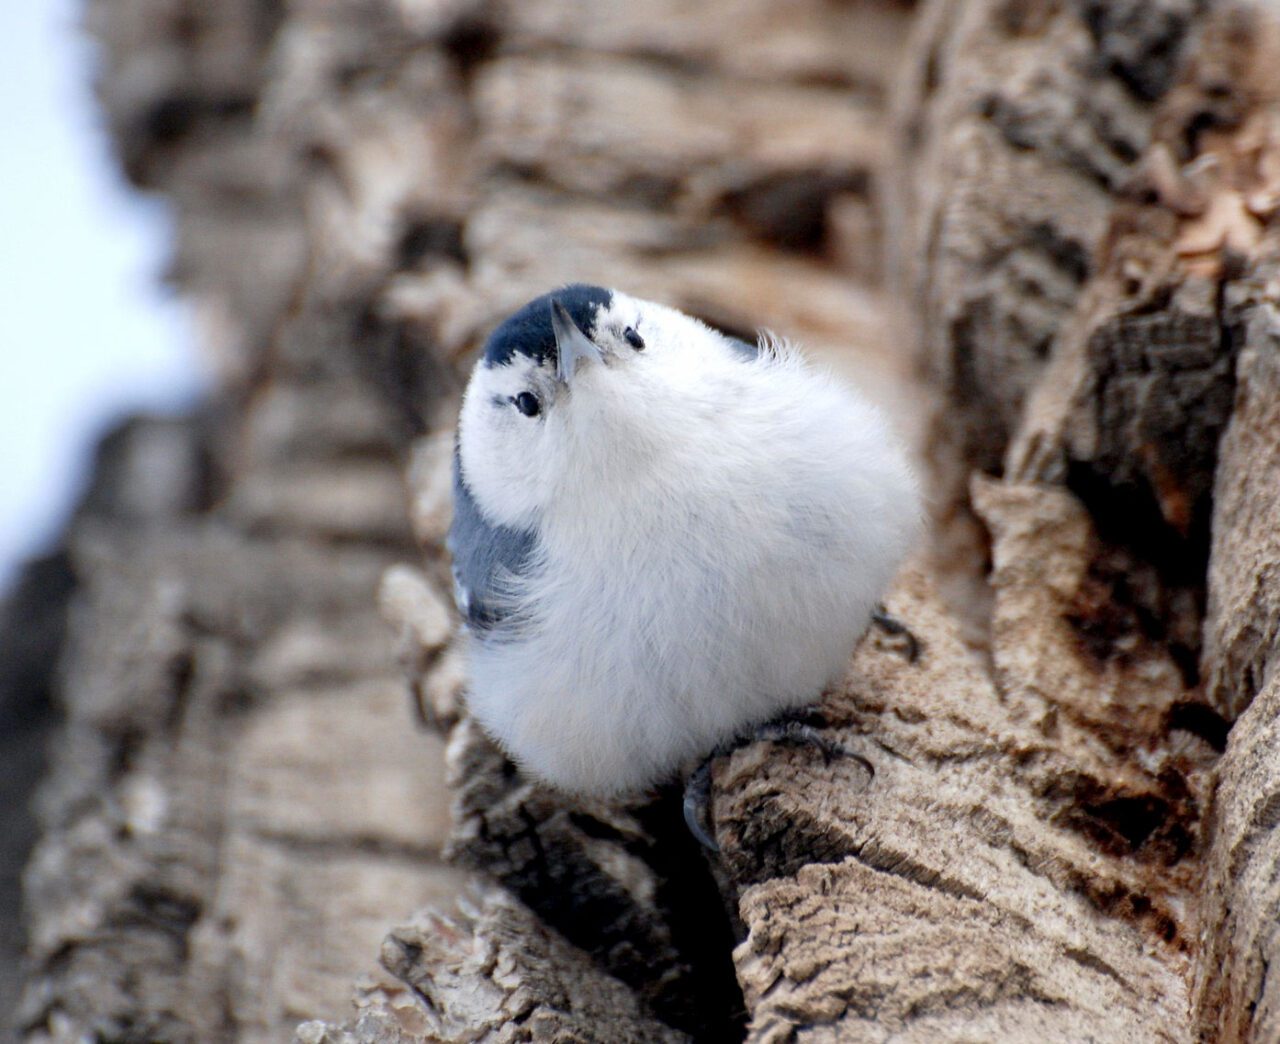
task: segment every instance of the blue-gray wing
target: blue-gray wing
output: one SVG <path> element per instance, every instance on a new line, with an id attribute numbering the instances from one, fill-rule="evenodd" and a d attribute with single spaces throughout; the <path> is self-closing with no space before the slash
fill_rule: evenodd
<path id="1" fill-rule="evenodd" d="M 474 630 L 483 633 L 498 627 L 509 614 L 511 608 L 504 604 L 511 580 L 522 575 L 527 568 L 532 555 L 535 540 L 533 532 L 494 525 L 485 518 L 470 491 L 462 473 L 459 455 L 455 449 L 453 460 L 454 511 L 447 546 L 451 554 L 456 603 L 462 616 Z"/>

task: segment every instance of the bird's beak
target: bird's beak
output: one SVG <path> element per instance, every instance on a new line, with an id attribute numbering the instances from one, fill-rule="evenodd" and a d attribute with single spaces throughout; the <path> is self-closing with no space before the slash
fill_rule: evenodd
<path id="1" fill-rule="evenodd" d="M 598 361 L 603 357 L 601 351 L 578 327 L 565 307 L 553 297 L 551 301 L 552 324 L 557 348 L 557 376 L 562 383 L 569 384 L 580 360 L 587 359 Z"/>

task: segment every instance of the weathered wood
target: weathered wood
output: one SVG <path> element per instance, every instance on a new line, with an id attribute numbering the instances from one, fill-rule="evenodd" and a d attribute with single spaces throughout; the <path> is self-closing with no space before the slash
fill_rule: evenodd
<path id="1" fill-rule="evenodd" d="M 175 278 L 198 303 L 223 384 L 217 421 L 181 438 L 204 489 L 178 511 L 156 498 L 140 446 L 116 484 L 149 505 L 128 518 L 84 516 L 71 537 L 80 586 L 64 659 L 67 723 L 56 745 L 28 887 L 32 961 L 21 1025 L 27 1039 L 282 1040 L 335 1044 L 421 1040 L 1264 1040 L 1276 1035 L 1275 943 L 1277 558 L 1280 116 L 1275 19 L 1260 2 L 964 0 L 704 4 L 672 0 L 251 5 L 135 0 L 90 8 L 108 51 L 101 90 L 129 172 L 175 202 L 179 231 Z M 924 644 L 916 663 L 892 637 L 870 634 L 823 708 L 832 733 L 874 765 L 759 743 L 717 763 L 711 811 L 723 858 L 708 861 L 686 836 L 670 791 L 620 807 L 580 807 L 523 779 L 468 718 L 444 553 L 452 415 L 468 357 L 503 312 L 572 278 L 611 284 L 669 302 L 742 334 L 768 324 L 862 382 L 923 446 L 938 527 L 888 598 Z M 456 894 L 465 870 L 480 882 L 459 914 L 431 910 Z M 406 670 L 420 720 L 448 737 L 414 729 L 399 670 Z"/>
<path id="2" fill-rule="evenodd" d="M 823 1028 L 846 1039 L 1020 1039 L 1179 1040 L 1187 1006 L 1179 941 L 1193 932 L 1175 895 L 1188 876 L 1183 860 L 1195 827 L 1192 795 L 1173 808 L 1154 779 L 1127 767 L 1110 744 L 1071 721 L 1067 692 L 1025 670 L 1053 665 L 1070 682 L 1072 663 L 1088 656 L 1036 632 L 1054 603 L 1069 599 L 1086 563 L 1088 520 L 1068 496 L 1046 490 L 989 486 L 978 497 L 984 515 L 996 530 L 997 615 L 991 661 L 960 643 L 956 623 L 921 575 L 907 578 L 891 603 L 927 647 L 916 665 L 875 639 L 864 644 L 843 690 L 824 704 L 843 741 L 869 758 L 877 770 L 870 780 L 854 765 L 815 763 L 812 755 L 744 752 L 721 772 L 716 813 L 731 875 L 743 888 L 742 915 L 751 933 L 736 955 L 752 1019 L 752 1039 L 781 1040 L 801 1029 Z M 1192 749 L 1176 765 L 1205 763 L 1213 751 Z M 1111 713 L 1123 718 L 1119 692 Z"/>
<path id="3" fill-rule="evenodd" d="M 498 1042 L 532 1040 L 592 1040 L 633 1041 L 637 1044 L 673 1044 L 688 1038 L 644 1014 L 633 992 L 595 967 L 583 951 L 575 950 L 505 892 L 490 888 L 467 900 L 461 914 L 451 919 L 429 910 L 390 933 L 382 947 L 382 960 L 388 974 L 384 981 L 361 990 L 356 1002 L 360 1014 L 351 1029 L 331 1028 L 317 1021 L 301 1025 L 295 1039 L 301 1044 L 356 1044 L 361 1041 L 396 1044 L 425 1040 L 444 1042 Z"/>
<path id="4" fill-rule="evenodd" d="M 1087 896 L 1106 922 L 1126 924 L 1174 978 L 1179 1004 L 1163 1010 L 1147 1005 L 1143 1039 L 1269 1039 L 1266 924 L 1276 901 L 1258 875 L 1269 851 L 1274 782 L 1259 760 L 1271 740 L 1265 711 L 1235 720 L 1265 684 L 1274 655 L 1274 486 L 1267 483 L 1280 428 L 1259 426 L 1274 414 L 1276 386 L 1266 361 L 1274 354 L 1275 193 L 1280 97 L 1274 76 L 1276 19 L 1264 4 L 1075 5 L 939 3 L 927 8 L 900 123 L 901 156 L 921 173 L 894 181 L 907 243 L 900 268 L 928 306 L 920 328 L 933 374 L 950 392 L 934 436 L 936 460 L 964 459 L 999 478 L 962 482 L 967 470 L 950 466 L 953 531 L 990 539 L 995 602 L 989 625 L 993 678 L 1016 716 L 1031 696 L 1057 752 L 1073 760 L 1039 796 L 1052 799 L 1050 824 L 1080 833 L 1095 851 L 1070 891 Z M 1089 991 L 1056 1010 L 1060 1039 Z M 1055 518 L 1074 518 L 1070 554 L 1053 549 L 1065 531 Z M 1047 865 L 1032 849 L 1029 866 Z"/>

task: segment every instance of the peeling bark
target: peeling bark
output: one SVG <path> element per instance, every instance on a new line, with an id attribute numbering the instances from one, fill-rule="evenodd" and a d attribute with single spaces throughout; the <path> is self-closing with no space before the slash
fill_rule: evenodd
<path id="1" fill-rule="evenodd" d="M 295 1039 L 301 1044 L 356 1044 L 361 1041 L 398 1044 L 420 1041 L 615 1040 L 651 1044 L 674 1044 L 687 1038 L 660 1022 L 646 1017 L 635 995 L 539 921 L 534 914 L 499 889 L 489 889 L 468 902 L 462 914 L 450 919 L 428 910 L 391 933 L 382 946 L 382 960 L 388 974 L 385 981 L 363 989 L 355 1001 L 360 1014 L 349 1030 L 312 1022 L 300 1025 Z"/>
<path id="2" fill-rule="evenodd" d="M 855 766 L 821 766 L 799 753 L 766 757 L 758 749 L 740 753 L 718 776 L 717 820 L 730 872 L 743 887 L 742 914 L 750 933 L 735 955 L 753 1017 L 751 1039 L 780 1040 L 825 1029 L 851 1039 L 954 1039 L 974 1035 L 1010 1039 L 1180 1039 L 1186 1001 L 1179 950 L 1188 928 L 1171 887 L 1187 839 L 1151 779 L 1117 780 L 1115 753 L 1071 722 L 1066 704 L 1018 679 L 1018 665 L 1042 654 L 1021 640 L 1042 615 L 1044 591 L 1078 570 L 1083 513 L 1059 493 L 1057 534 L 1041 529 L 1055 509 L 1041 490 L 986 490 L 984 509 L 1000 522 L 996 573 L 1007 577 L 994 651 L 995 678 L 980 655 L 959 642 L 957 625 L 920 573 L 904 578 L 892 603 L 927 646 L 918 665 L 869 640 L 856 657 L 844 690 L 823 704 L 843 740 L 865 754 L 877 768 L 869 782 Z M 1028 547 L 1058 552 L 1027 561 Z"/>
<path id="3" fill-rule="evenodd" d="M 903 112 L 903 156 L 925 156 L 926 175 L 905 182 L 925 207 L 902 212 L 914 244 L 902 268 L 944 310 L 925 336 L 935 374 L 949 386 L 956 409 L 944 409 L 934 435 L 938 460 L 955 459 L 946 444 L 958 431 L 974 464 L 995 476 L 952 488 L 955 519 L 975 512 L 992 544 L 990 649 L 995 682 L 1008 697 L 1028 693 L 1050 708 L 1054 745 L 1077 761 L 1050 789 L 1063 802 L 1052 818 L 1124 869 L 1122 887 L 1094 869 L 1071 888 L 1089 895 L 1100 914 L 1140 927 L 1185 996 L 1166 1021 L 1151 1009 L 1144 1032 L 1176 1039 L 1268 1040 L 1267 939 L 1258 929 L 1275 910 L 1268 888 L 1243 870 L 1265 860 L 1270 775 L 1244 753 L 1267 743 L 1263 714 L 1239 716 L 1266 684 L 1275 650 L 1272 572 L 1275 490 L 1269 467 L 1280 428 L 1270 423 L 1276 392 L 1267 361 L 1275 351 L 1274 296 L 1278 94 L 1273 76 L 1278 25 L 1261 4 L 1161 5 L 1139 18 L 1124 5 L 934 5 L 926 11 L 921 56 Z M 1032 338 L 969 335 L 1033 327 L 1012 321 L 1044 288 L 1021 277 L 1017 256 L 973 253 L 964 244 L 1033 223 L 1007 173 L 1019 164 L 1044 165 L 1094 187 L 1075 194 L 1103 218 L 1086 244 L 1078 293 L 1064 298 L 1043 351 Z M 990 47 L 1012 63 L 1039 49 L 1075 47 L 1075 81 L 1053 98 L 1048 76 L 1012 93 L 1012 104 L 966 106 L 996 74 Z M 1062 149 L 1062 131 L 1105 109 L 1133 117 L 1104 125 L 1129 128 L 1123 176 L 1110 177 Z M 1039 602 L 1011 633 L 1007 613 L 1015 570 L 1040 579 L 1030 592 Z M 998 374 L 1014 353 L 1014 382 L 993 381 L 1000 410 L 974 398 L 964 374 Z M 1068 558 L 1054 547 L 1064 535 L 1053 501 L 1077 518 Z M 1064 241 L 1063 225 L 1081 215 L 1055 206 L 1044 240 Z M 984 202 L 971 212 L 955 201 L 980 193 Z M 1011 519 L 1024 534 L 1012 546 Z M 981 151 L 982 169 L 964 159 Z"/>

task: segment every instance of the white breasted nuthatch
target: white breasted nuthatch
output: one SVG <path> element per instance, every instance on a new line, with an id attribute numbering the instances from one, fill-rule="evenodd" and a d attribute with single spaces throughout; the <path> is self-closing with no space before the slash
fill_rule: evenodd
<path id="1" fill-rule="evenodd" d="M 462 407 L 454 466 L 455 514 L 450 536 L 458 606 L 471 632 L 469 707 L 482 726 L 527 772 L 569 792 L 610 797 L 644 789 L 763 722 L 811 703 L 842 674 L 883 593 L 917 534 L 921 500 L 904 448 L 872 406 L 839 382 L 808 367 L 790 347 L 765 335 L 752 347 L 671 308 L 598 287 L 575 284 L 530 302 L 495 330 L 472 374 Z"/>

